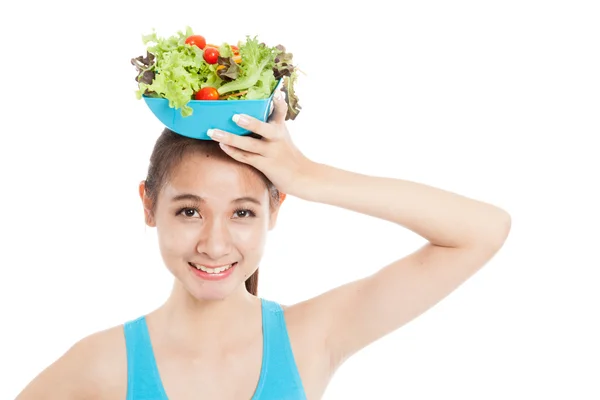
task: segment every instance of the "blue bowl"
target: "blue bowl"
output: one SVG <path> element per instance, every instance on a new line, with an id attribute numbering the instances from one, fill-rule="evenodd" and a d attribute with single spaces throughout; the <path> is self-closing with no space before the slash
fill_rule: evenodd
<path id="1" fill-rule="evenodd" d="M 191 100 L 188 104 L 193 110 L 192 116 L 182 117 L 180 109 L 170 108 L 168 99 L 143 96 L 145 102 L 157 119 L 169 129 L 181 135 L 202 140 L 213 140 L 207 136 L 208 129 L 218 129 L 239 135 L 247 135 L 251 132 L 237 125 L 231 118 L 236 114 L 245 114 L 266 122 L 269 116 L 275 89 L 268 98 L 255 100 Z M 280 80 L 276 87 L 282 85 Z"/>

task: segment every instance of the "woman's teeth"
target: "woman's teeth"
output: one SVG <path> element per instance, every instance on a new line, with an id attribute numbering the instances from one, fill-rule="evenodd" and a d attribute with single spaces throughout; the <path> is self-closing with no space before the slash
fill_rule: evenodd
<path id="1" fill-rule="evenodd" d="M 221 273 L 227 270 L 233 266 L 233 264 L 231 264 L 224 266 L 216 268 L 208 268 L 202 265 L 201 265 L 190 263 L 191 265 L 197 269 L 210 274 L 214 274 Z"/>

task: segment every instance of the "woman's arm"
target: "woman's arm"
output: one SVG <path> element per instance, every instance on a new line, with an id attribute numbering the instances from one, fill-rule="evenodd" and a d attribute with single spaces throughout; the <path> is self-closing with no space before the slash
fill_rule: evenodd
<path id="1" fill-rule="evenodd" d="M 35 400 L 66 399 L 64 400 L 90 398 L 87 389 L 86 364 L 85 355 L 86 351 L 84 343 L 77 343 L 64 354 L 38 374 L 23 390 L 17 397 L 16 400 Z"/>
<path id="2" fill-rule="evenodd" d="M 487 263 L 502 246 L 510 230 L 511 222 L 509 214 L 501 208 L 433 187 L 405 180 L 367 176 L 320 164 L 312 164 L 311 171 L 295 191 L 297 196 L 307 200 L 336 206 L 396 223 L 427 239 L 429 243 L 415 252 L 390 264 L 372 275 L 332 290 L 303 304 L 307 314 L 327 326 L 327 342 L 336 365 L 349 356 L 372 342 L 397 329 L 435 305 Z"/>
<path id="3" fill-rule="evenodd" d="M 295 190 L 296 196 L 306 200 L 336 206 L 396 223 L 416 233 L 435 245 L 446 247 L 465 247 L 482 242 L 492 242 L 495 247 L 504 241 L 510 226 L 510 218 L 507 212 L 498 207 L 457 194 L 427 185 L 405 180 L 370 176 L 338 169 L 328 165 L 313 163 L 307 178 L 298 181 L 303 185 Z"/>

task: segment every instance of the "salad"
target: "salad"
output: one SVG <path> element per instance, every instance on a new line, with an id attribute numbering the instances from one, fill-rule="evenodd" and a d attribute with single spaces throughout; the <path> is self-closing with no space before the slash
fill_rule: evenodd
<path id="1" fill-rule="evenodd" d="M 154 32 L 141 38 L 147 47 L 146 55 L 131 59 L 131 63 L 136 67 L 138 88 L 136 95 L 139 100 L 143 96 L 164 98 L 168 100 L 170 107 L 180 109 L 183 117 L 190 116 L 194 110 L 187 104 L 192 100 L 218 100 L 237 101 L 268 98 L 281 79 L 282 89 L 285 93 L 288 107 L 286 119 L 295 119 L 301 109 L 294 87 L 297 77 L 297 69 L 292 63 L 293 55 L 281 45 L 271 47 L 259 42 L 256 37 L 247 36 L 245 41 L 240 41 L 235 45 L 224 42 L 220 45 L 208 44 L 205 37 L 194 33 L 188 26 L 185 31 L 167 38 L 161 38 Z"/>

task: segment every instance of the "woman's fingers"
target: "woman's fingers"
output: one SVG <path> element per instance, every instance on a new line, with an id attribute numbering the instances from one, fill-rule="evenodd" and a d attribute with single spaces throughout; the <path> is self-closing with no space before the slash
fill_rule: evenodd
<path id="1" fill-rule="evenodd" d="M 243 114 L 237 114 L 233 116 L 233 121 L 240 126 L 267 139 L 272 139 L 276 137 L 276 126 L 259 120 L 253 117 Z"/>
<path id="2" fill-rule="evenodd" d="M 232 158 L 240 162 L 251 165 L 255 167 L 260 169 L 259 165 L 260 161 L 263 157 L 258 154 L 242 150 L 238 148 L 220 142 L 219 145 L 223 150 L 227 154 Z"/>
<path id="3" fill-rule="evenodd" d="M 285 95 L 279 90 L 274 94 L 273 106 L 273 110 L 267 122 L 261 121 L 253 117 L 243 114 L 238 114 L 233 117 L 233 121 L 240 126 L 265 138 L 271 140 L 277 138 L 279 134 L 279 125 L 285 122 L 285 118 L 287 113 L 287 104 L 285 100 Z"/>
<path id="4" fill-rule="evenodd" d="M 247 136 L 236 135 L 221 130 L 211 129 L 206 134 L 212 139 L 228 146 L 250 153 L 260 155 L 264 155 L 264 152 L 266 143 L 259 139 Z"/>
<path id="5" fill-rule="evenodd" d="M 238 114 L 233 117 L 233 121 L 249 131 L 262 137 L 262 140 L 248 135 L 237 135 L 217 129 L 211 129 L 207 133 L 210 138 L 220 143 L 221 148 L 234 159 L 255 166 L 271 153 L 272 146 L 282 142 L 275 140 L 284 135 L 285 129 L 284 125 L 287 112 L 287 104 L 285 100 L 285 95 L 278 89 L 274 96 L 273 109 L 267 123 L 253 117 L 243 114 Z"/>
<path id="6" fill-rule="evenodd" d="M 284 123 L 286 116 L 288 107 L 285 98 L 285 93 L 279 89 L 278 89 L 274 96 L 274 108 L 272 113 L 269 119 L 269 122 L 273 122 L 279 124 Z"/>

